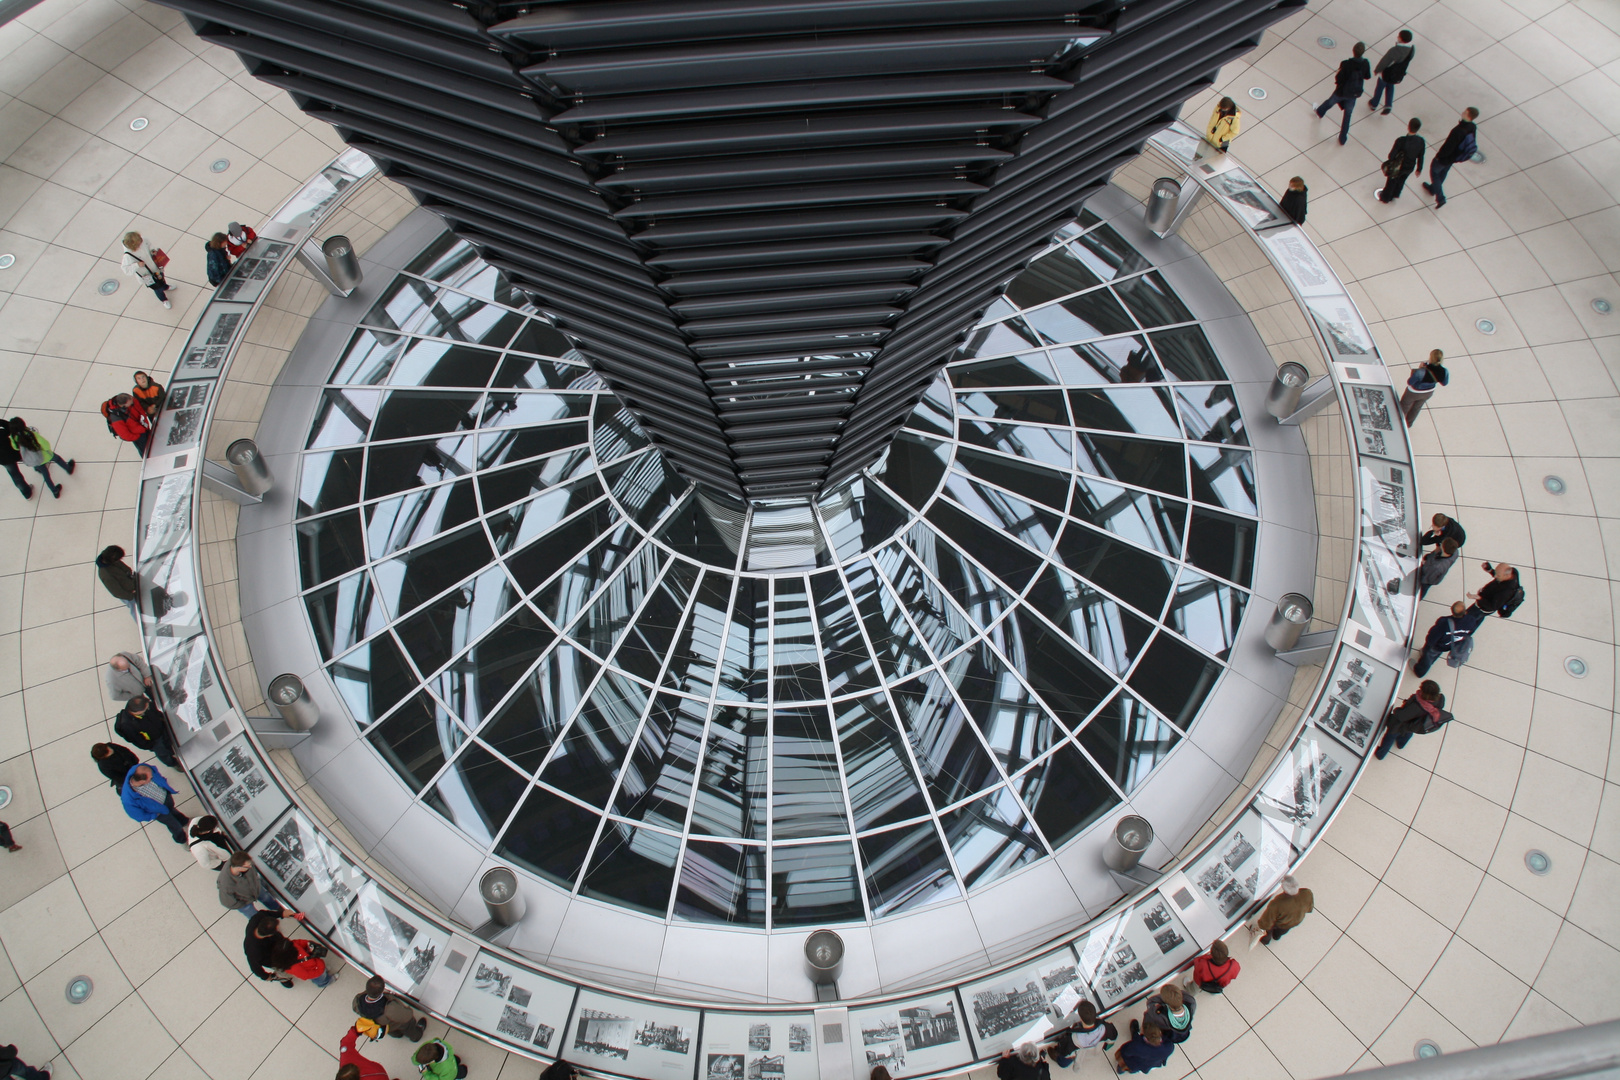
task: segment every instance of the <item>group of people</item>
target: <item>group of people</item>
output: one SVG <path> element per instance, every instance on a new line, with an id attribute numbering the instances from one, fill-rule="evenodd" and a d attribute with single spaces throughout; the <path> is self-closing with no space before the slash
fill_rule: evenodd
<path id="1" fill-rule="evenodd" d="M 116 394 L 101 405 L 101 412 L 110 433 L 120 440 L 132 443 L 141 456 L 145 456 L 156 420 L 163 403 L 164 387 L 144 371 L 136 371 L 133 377 L 133 385 L 130 391 Z"/>
<path id="2" fill-rule="evenodd" d="M 153 246 L 140 232 L 131 230 L 122 237 L 122 270 L 126 275 L 133 276 L 153 292 L 164 308 L 172 308 L 172 303 L 168 298 L 169 284 L 166 277 L 166 268 L 172 259 L 163 249 Z M 258 237 L 252 228 L 232 221 L 224 233 L 216 232 L 205 243 L 206 274 L 211 285 L 218 286 L 229 272 L 231 265 Z"/>
<path id="3" fill-rule="evenodd" d="M 13 417 L 0 428 L 0 458 L 18 491 L 27 499 L 33 496 L 33 488 L 20 471 L 20 465 L 28 465 L 38 474 L 44 485 L 56 499 L 61 497 L 62 487 L 52 479 L 50 466 L 55 463 L 69 476 L 77 469 L 75 460 L 61 458 L 48 439 L 22 417 Z"/>

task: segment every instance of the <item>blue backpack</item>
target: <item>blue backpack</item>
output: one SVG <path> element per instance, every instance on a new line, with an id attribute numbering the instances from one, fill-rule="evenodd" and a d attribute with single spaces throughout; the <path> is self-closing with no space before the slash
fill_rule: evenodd
<path id="1" fill-rule="evenodd" d="M 1477 141 L 1473 132 L 1469 132 L 1459 141 L 1456 160 L 1460 162 L 1471 160 L 1477 152 Z"/>

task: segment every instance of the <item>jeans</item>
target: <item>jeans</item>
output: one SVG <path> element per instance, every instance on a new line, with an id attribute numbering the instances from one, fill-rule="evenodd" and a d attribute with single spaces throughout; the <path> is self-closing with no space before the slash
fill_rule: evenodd
<path id="1" fill-rule="evenodd" d="M 1448 649 L 1431 650 L 1425 647 L 1419 659 L 1413 668 L 1414 674 L 1420 677 L 1424 676 L 1437 660 L 1448 653 Z"/>
<path id="2" fill-rule="evenodd" d="M 1378 195 L 1381 202 L 1390 203 L 1402 193 L 1405 183 L 1412 173 L 1408 172 L 1398 172 L 1388 177 L 1385 185 Z"/>
<path id="3" fill-rule="evenodd" d="M 165 279 L 159 278 L 151 282 L 148 286 L 154 293 L 160 302 L 166 302 L 167 298 L 166 294 L 168 286 Z"/>
<path id="4" fill-rule="evenodd" d="M 1381 94 L 1387 96 L 1383 108 L 1392 109 L 1395 83 L 1388 82 L 1381 76 L 1376 80 L 1375 89 L 1369 104 L 1370 108 L 1377 109 Z"/>
<path id="5" fill-rule="evenodd" d="M 1375 758 L 1382 759 L 1388 754 L 1391 748 L 1402 749 L 1407 745 L 1413 736 L 1413 732 L 1406 730 L 1398 731 L 1392 726 L 1386 726 L 1384 733 L 1375 752 Z"/>
<path id="6" fill-rule="evenodd" d="M 1426 188 L 1436 199 L 1437 208 L 1445 203 L 1446 199 L 1443 190 L 1443 183 L 1454 162 L 1436 158 L 1431 160 L 1430 171 L 1430 180 Z"/>
<path id="7" fill-rule="evenodd" d="M 175 842 L 183 846 L 187 844 L 186 829 L 189 824 L 190 819 L 176 811 L 173 797 L 169 796 L 165 802 L 166 812 L 152 820 L 165 824 Z"/>
<path id="8" fill-rule="evenodd" d="M 9 1067 L 8 1077 L 17 1078 L 17 1080 L 48 1080 L 50 1074 L 44 1071 L 28 1065 L 20 1061 L 14 1061 Z"/>
<path id="9" fill-rule="evenodd" d="M 132 441 L 139 455 L 142 457 L 146 456 L 148 446 L 152 433 L 149 431 L 142 434 Z"/>
<path id="10" fill-rule="evenodd" d="M 1337 105 L 1343 110 L 1343 116 L 1339 141 L 1341 145 L 1346 143 L 1355 103 L 1360 98 L 1336 94 L 1331 96 L 1316 109 L 1317 116 L 1323 117 L 1330 107 Z"/>
<path id="11" fill-rule="evenodd" d="M 161 734 L 154 741 L 150 748 L 155 757 L 164 764 L 175 769 L 184 769 L 178 760 L 171 742 L 167 734 Z"/>
<path id="12" fill-rule="evenodd" d="M 62 464 L 62 459 L 54 456 L 51 461 L 32 467 L 42 479 L 44 484 L 55 496 L 59 497 L 62 489 L 60 485 L 52 481 L 50 470 L 51 463 Z M 67 466 L 63 465 L 64 471 Z"/>
<path id="13" fill-rule="evenodd" d="M 256 899 L 256 903 L 263 906 L 264 910 L 271 910 L 281 912 L 285 915 L 286 910 L 278 899 L 272 894 L 267 885 L 261 885 L 260 893 Z M 235 909 L 250 919 L 260 910 L 253 902 Z"/>
<path id="14" fill-rule="evenodd" d="M 17 463 L 10 461 L 5 467 L 17 489 L 27 498 L 32 496 L 32 488 L 24 478 Z"/>

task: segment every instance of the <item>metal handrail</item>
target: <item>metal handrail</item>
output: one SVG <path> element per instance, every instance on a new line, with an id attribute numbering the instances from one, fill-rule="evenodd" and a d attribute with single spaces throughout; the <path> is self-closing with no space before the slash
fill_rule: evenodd
<path id="1" fill-rule="evenodd" d="M 1583 1078 L 1611 1080 L 1620 1073 L 1620 1020 L 1618 1020 L 1471 1049 L 1345 1075 L 1364 1080 L 1576 1080 Z"/>

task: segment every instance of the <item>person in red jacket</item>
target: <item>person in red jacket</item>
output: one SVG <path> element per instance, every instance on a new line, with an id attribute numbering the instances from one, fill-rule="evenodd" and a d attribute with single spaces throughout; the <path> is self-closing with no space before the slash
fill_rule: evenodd
<path id="1" fill-rule="evenodd" d="M 1228 947 L 1223 940 L 1215 940 L 1207 954 L 1199 957 L 1194 961 L 1188 986 L 1209 993 L 1221 993 L 1240 973 L 1240 964 L 1230 956 Z"/>
<path id="2" fill-rule="evenodd" d="M 152 423 L 145 409 L 137 404 L 132 395 L 125 393 L 113 397 L 107 419 L 114 434 L 122 440 L 133 443 L 141 456 L 145 457 L 152 430 Z"/>
<path id="3" fill-rule="evenodd" d="M 226 239 L 226 249 L 233 260 L 240 257 L 247 248 L 251 246 L 257 238 L 257 234 L 252 228 L 236 222 L 230 222 L 225 233 Z"/>
<path id="4" fill-rule="evenodd" d="M 351 1027 L 340 1043 L 339 1068 L 335 1080 L 392 1080 L 384 1066 L 361 1055 L 356 1046 L 359 1036 L 358 1028 Z"/>

